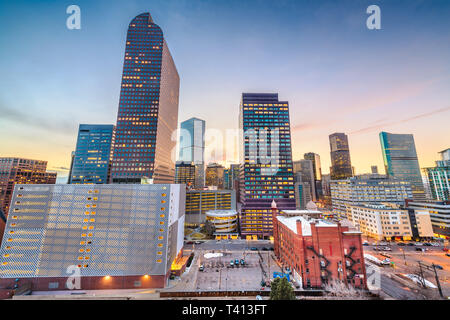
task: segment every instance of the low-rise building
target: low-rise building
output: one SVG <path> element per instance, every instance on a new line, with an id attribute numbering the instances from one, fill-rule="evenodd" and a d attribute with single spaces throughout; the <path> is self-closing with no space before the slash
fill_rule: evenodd
<path id="1" fill-rule="evenodd" d="M 391 203 L 400 205 L 404 204 L 406 199 L 412 199 L 412 190 L 409 182 L 398 180 L 394 178 L 389 179 L 375 175 L 367 175 L 363 176 L 357 176 L 342 180 L 330 181 L 332 207 L 335 212 L 343 216 L 346 214 L 346 207 L 351 205 L 376 204 L 381 202 L 386 203 Z"/>
<path id="2" fill-rule="evenodd" d="M 186 193 L 186 224 L 191 225 L 199 225 L 205 223 L 206 219 L 206 212 L 213 210 L 236 210 L 236 194 L 234 190 L 188 190 Z"/>
<path id="3" fill-rule="evenodd" d="M 215 233 L 216 237 L 225 238 L 230 238 L 233 236 L 237 235 L 238 218 L 238 214 L 236 210 L 211 210 L 206 213 L 206 221 L 208 221 L 213 225 L 215 229 Z"/>
<path id="4" fill-rule="evenodd" d="M 341 281 L 358 288 L 366 288 L 366 275 L 361 237 L 361 232 L 355 230 L 348 225 L 343 225 L 339 222 L 334 222 L 310 217 L 306 215 L 296 215 L 293 211 L 287 212 L 278 210 L 275 201 L 272 204 L 272 214 L 274 230 L 274 253 L 285 268 L 289 268 L 296 282 L 304 288 L 322 288 L 333 281 Z"/>
<path id="5" fill-rule="evenodd" d="M 450 201 L 430 201 L 422 202 L 410 201 L 406 201 L 406 208 L 409 210 L 414 210 L 414 212 L 428 212 L 431 221 L 433 232 L 434 237 L 445 239 L 450 239 Z"/>
<path id="6" fill-rule="evenodd" d="M 16 185 L 4 236 L 0 251 L 0 288 L 12 287 L 18 278 L 21 284 L 30 283 L 33 290 L 64 290 L 75 285 L 82 290 L 101 289 L 150 288 L 162 288 L 166 285 L 174 261 L 182 255 L 184 232 L 184 209 L 185 189 L 183 185 L 167 184 L 147 184 L 143 185 L 119 184 L 104 184 L 102 185 Z M 75 283 L 68 283 L 71 278 Z"/>

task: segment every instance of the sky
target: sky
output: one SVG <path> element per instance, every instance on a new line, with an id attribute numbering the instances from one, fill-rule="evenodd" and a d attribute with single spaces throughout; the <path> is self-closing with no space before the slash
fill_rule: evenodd
<path id="1" fill-rule="evenodd" d="M 3 0 L 0 4 L 0 156 L 15 156 L 48 161 L 48 170 L 57 171 L 61 183 L 67 178 L 71 152 L 75 147 L 79 123 L 116 123 L 127 26 L 134 16 L 149 11 L 155 23 L 161 27 L 180 75 L 179 122 L 194 116 L 205 120 L 207 129 L 222 133 L 238 127 L 240 97 L 243 92 L 277 92 L 281 101 L 289 101 L 294 161 L 301 159 L 306 151 L 320 154 L 324 174 L 329 172 L 330 156 L 328 135 L 338 131 L 348 133 L 352 163 L 358 173 L 370 172 L 370 165 L 377 165 L 380 172 L 384 172 L 378 133 L 382 131 L 414 134 L 420 167 L 433 166 L 439 151 L 450 147 L 450 1 L 424 0 L 386 1 L 214 0 L 175 0 L 39 1 Z M 367 7 L 374 4 L 381 8 L 381 30 L 370 30 L 366 27 Z M 66 8 L 73 3 L 81 8 L 81 30 L 68 30 Z M 238 160 L 237 153 L 226 150 L 206 156 L 210 160 L 232 163 Z"/>

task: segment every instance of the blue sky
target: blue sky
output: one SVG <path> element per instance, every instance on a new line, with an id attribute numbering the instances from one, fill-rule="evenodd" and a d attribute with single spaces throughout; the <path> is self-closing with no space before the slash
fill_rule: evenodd
<path id="1" fill-rule="evenodd" d="M 0 3 L 0 156 L 18 156 L 48 160 L 50 169 L 59 170 L 62 177 L 70 163 L 70 152 L 74 149 L 79 123 L 115 123 L 116 118 L 127 26 L 133 17 L 143 12 L 150 12 L 154 20 L 163 30 L 181 78 L 179 121 L 195 116 L 206 120 L 208 128 L 222 130 L 238 127 L 238 109 L 241 92 L 278 92 L 280 99 L 289 101 L 290 109 L 294 160 L 302 158 L 304 152 L 316 152 L 321 155 L 324 172 L 328 172 L 329 160 L 328 135 L 336 131 L 349 133 L 352 160 L 358 173 L 369 171 L 371 165 L 383 166 L 378 136 L 379 131 L 414 134 L 421 167 L 431 166 L 437 158 L 437 152 L 449 147 L 450 81 L 450 1 L 271 1 L 267 0 L 187 1 L 6 1 Z M 366 25 L 366 7 L 375 3 L 381 7 L 381 30 L 367 30 Z M 66 25 L 66 9 L 71 3 L 81 7 L 81 30 L 67 30 Z M 227 160 L 234 160 L 230 154 Z"/>

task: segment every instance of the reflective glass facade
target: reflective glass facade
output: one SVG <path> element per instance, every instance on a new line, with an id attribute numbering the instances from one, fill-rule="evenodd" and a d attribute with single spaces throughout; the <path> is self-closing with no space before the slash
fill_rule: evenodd
<path id="1" fill-rule="evenodd" d="M 348 138 L 346 134 L 342 133 L 335 133 L 329 136 L 330 146 L 331 163 L 332 165 L 330 169 L 331 180 L 336 180 L 345 179 L 349 177 L 353 176 L 353 172 L 351 163 L 349 147 Z"/>
<path id="2" fill-rule="evenodd" d="M 436 167 L 430 168 L 425 168 L 425 172 L 427 176 L 430 189 L 431 195 L 434 200 L 446 201 L 450 200 L 450 149 L 448 149 L 440 152 L 441 160 L 436 161 Z"/>
<path id="3" fill-rule="evenodd" d="M 71 174 L 69 178 L 69 184 L 104 184 L 109 182 L 112 154 L 114 143 L 114 125 L 98 125 L 80 124 L 76 148 L 71 169 Z"/>
<path id="4" fill-rule="evenodd" d="M 160 27 L 153 22 L 149 13 L 144 13 L 133 19 L 128 28 L 124 63 L 116 131 L 116 142 L 113 157 L 113 163 L 111 175 L 113 183 L 140 183 L 141 176 L 152 179 L 156 183 L 173 183 L 175 172 L 175 162 L 172 158 L 172 152 L 176 146 L 176 141 L 172 141 L 172 134 L 176 130 L 178 122 L 179 76 Z"/>
<path id="5" fill-rule="evenodd" d="M 290 127 L 289 106 L 288 101 L 279 101 L 278 94 L 262 93 L 243 93 L 240 108 L 240 126 L 242 130 L 241 145 L 240 200 L 242 204 L 240 220 L 241 234 L 265 238 L 272 235 L 271 203 L 273 199 L 277 200 L 278 209 L 295 209 L 295 199 Z"/>
<path id="6" fill-rule="evenodd" d="M 385 132 L 380 132 L 380 139 L 383 157 L 386 173 L 389 177 L 394 177 L 400 180 L 409 182 L 411 185 L 414 200 L 425 200 L 426 196 L 422 179 L 415 146 L 414 138 L 412 134 L 393 134 Z"/>

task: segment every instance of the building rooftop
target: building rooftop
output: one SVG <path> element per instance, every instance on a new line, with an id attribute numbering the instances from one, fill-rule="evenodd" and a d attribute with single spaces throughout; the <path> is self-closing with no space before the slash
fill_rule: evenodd
<path id="1" fill-rule="evenodd" d="M 276 219 L 286 226 L 296 234 L 297 234 L 297 221 L 301 221 L 302 231 L 302 236 L 312 236 L 311 227 L 311 223 L 315 223 L 317 227 L 337 227 L 337 224 L 326 220 L 320 219 L 309 219 L 302 216 L 287 217 L 278 215 Z"/>

